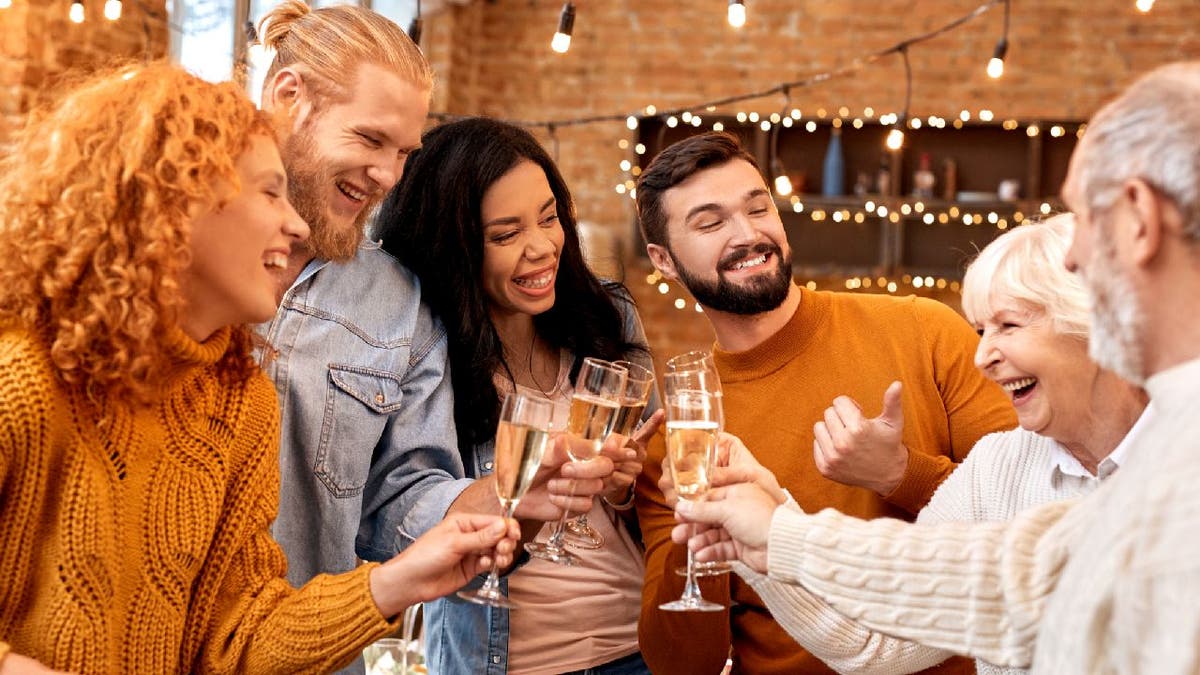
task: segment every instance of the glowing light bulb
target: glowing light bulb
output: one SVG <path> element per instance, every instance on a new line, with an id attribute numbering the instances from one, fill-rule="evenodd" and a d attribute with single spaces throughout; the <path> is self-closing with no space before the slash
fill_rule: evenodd
<path id="1" fill-rule="evenodd" d="M 569 50 L 575 17 L 575 9 L 573 3 L 569 1 L 563 4 L 560 16 L 558 28 L 552 39 L 551 45 L 552 50 L 558 53 L 565 53 Z"/>
<path id="2" fill-rule="evenodd" d="M 746 8 L 744 4 L 744 0 L 730 0 L 727 13 L 727 19 L 730 26 L 736 28 L 740 28 L 746 24 Z"/>
<path id="3" fill-rule="evenodd" d="M 10 8 L 12 3 L 11 0 L 0 0 L 0 9 L 6 9 Z"/>
<path id="4" fill-rule="evenodd" d="M 69 11 L 69 17 L 72 22 L 78 24 L 83 22 L 85 18 L 85 9 L 82 0 L 75 0 L 72 4 Z"/>
<path id="5" fill-rule="evenodd" d="M 898 127 L 891 129 L 886 140 L 886 147 L 891 150 L 898 150 L 903 146 L 904 140 L 904 132 Z"/>
<path id="6" fill-rule="evenodd" d="M 793 190 L 793 186 L 789 178 L 786 174 L 782 174 L 775 177 L 774 185 L 776 194 L 780 196 L 786 196 L 791 194 Z"/>
<path id="7" fill-rule="evenodd" d="M 1003 59 L 993 57 L 989 62 L 987 66 L 987 75 L 993 79 L 998 79 L 1003 75 L 1004 69 L 1004 63 Z"/>
<path id="8" fill-rule="evenodd" d="M 106 19 L 112 21 L 119 19 L 122 13 L 122 4 L 121 0 L 106 0 L 103 11 L 103 13 Z"/>
<path id="9" fill-rule="evenodd" d="M 1137 0 L 1135 4 L 1137 9 L 1142 12 L 1147 13 L 1152 9 L 1155 0 Z"/>

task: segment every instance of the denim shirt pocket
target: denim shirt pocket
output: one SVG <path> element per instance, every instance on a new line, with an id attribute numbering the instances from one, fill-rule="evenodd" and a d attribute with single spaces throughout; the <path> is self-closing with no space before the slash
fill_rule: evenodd
<path id="1" fill-rule="evenodd" d="M 329 364 L 329 377 L 318 448 L 314 461 L 313 472 L 335 498 L 348 498 L 360 495 L 368 477 L 369 463 L 358 457 L 347 457 L 347 453 L 373 452 L 379 440 L 388 415 L 398 409 L 402 402 L 402 385 L 398 375 L 382 370 L 343 364 Z"/>

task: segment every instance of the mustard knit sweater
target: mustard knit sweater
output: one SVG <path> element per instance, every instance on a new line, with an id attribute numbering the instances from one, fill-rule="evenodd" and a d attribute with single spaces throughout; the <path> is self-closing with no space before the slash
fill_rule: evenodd
<path id="1" fill-rule="evenodd" d="M 94 406 L 80 389 L 66 386 L 57 376 L 44 345 L 24 331 L 0 331 L 0 662 L 10 650 L 55 668 L 80 673 L 288 672 L 332 670 L 355 657 L 363 644 L 393 629 L 370 598 L 367 565 L 340 576 L 319 576 L 298 591 L 283 580 L 287 561 L 267 530 L 277 511 L 279 414 L 273 386 L 259 372 L 236 386 L 217 379 L 213 367 L 229 346 L 228 329 L 199 344 L 177 331 L 164 337 L 176 357 L 178 375 L 153 404 L 132 408 L 101 401 Z"/>

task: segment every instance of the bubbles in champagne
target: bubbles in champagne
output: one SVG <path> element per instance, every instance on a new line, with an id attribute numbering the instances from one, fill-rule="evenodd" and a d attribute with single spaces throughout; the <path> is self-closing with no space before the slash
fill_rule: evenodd
<path id="1" fill-rule="evenodd" d="M 688 420 L 667 422 L 667 450 L 676 490 L 680 497 L 686 499 L 699 496 L 708 490 L 710 483 L 710 475 L 714 463 L 716 437 L 718 426 L 715 421 L 703 420 Z"/>
<path id="2" fill-rule="evenodd" d="M 498 424 L 495 440 L 495 484 L 498 497 L 501 503 L 510 513 L 529 488 L 536 473 L 548 444 L 549 435 L 547 431 L 513 423 L 502 421 Z"/>
<path id="3" fill-rule="evenodd" d="M 571 408 L 567 426 L 567 432 L 590 443 L 568 443 L 568 453 L 572 459 L 579 461 L 590 459 L 598 455 L 603 442 L 613 430 L 619 407 L 615 401 L 593 396 L 577 395 L 572 398 Z"/>

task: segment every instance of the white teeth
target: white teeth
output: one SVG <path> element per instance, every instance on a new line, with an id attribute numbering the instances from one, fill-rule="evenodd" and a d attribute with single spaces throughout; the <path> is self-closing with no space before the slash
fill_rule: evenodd
<path id="1" fill-rule="evenodd" d="M 1004 383 L 1001 385 L 1005 391 L 1012 392 L 1019 389 L 1032 385 L 1036 383 L 1036 378 L 1029 377 Z"/>
<path id="2" fill-rule="evenodd" d="M 271 268 L 285 269 L 287 266 L 287 255 L 282 253 L 273 253 L 265 256 L 264 259 L 264 267 Z"/>
<path id="3" fill-rule="evenodd" d="M 363 201 L 367 199 L 367 194 L 357 190 L 347 183 L 340 181 L 337 183 L 337 187 L 348 196 L 357 201 Z"/>
<path id="4" fill-rule="evenodd" d="M 735 265 L 734 269 L 741 269 L 762 264 L 766 262 L 766 255 L 764 254 L 757 257 L 743 261 Z"/>
<path id="5" fill-rule="evenodd" d="M 547 272 L 547 273 L 539 277 L 532 279 L 523 279 L 519 278 L 513 280 L 516 284 L 527 288 L 538 289 L 547 287 L 552 281 L 554 276 L 553 272 Z"/>

